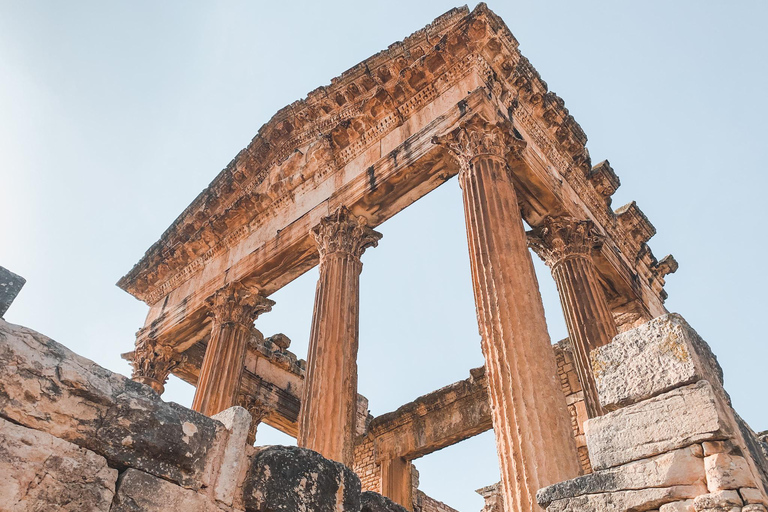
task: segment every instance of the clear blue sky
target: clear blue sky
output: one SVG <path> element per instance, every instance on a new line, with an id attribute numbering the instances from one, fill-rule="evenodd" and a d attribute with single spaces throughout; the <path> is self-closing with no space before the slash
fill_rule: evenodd
<path id="1" fill-rule="evenodd" d="M 129 350 L 148 308 L 114 285 L 186 206 L 278 110 L 362 60 L 421 27 L 456 4 L 448 2 L 390 0 L 386 2 L 68 2 L 0 2 L 0 263 L 29 280 L 6 319 L 37 329 L 114 371 L 130 373 L 118 354 Z M 521 49 L 587 132 L 593 162 L 608 158 L 623 182 L 613 201 L 616 207 L 635 199 L 659 231 L 650 244 L 658 257 L 674 253 L 681 269 L 668 278 L 668 309 L 681 313 L 713 347 L 724 368 L 727 387 L 738 410 L 756 430 L 768 429 L 765 394 L 767 274 L 761 266 L 766 253 L 765 222 L 767 107 L 768 2 L 760 1 L 564 2 L 491 2 L 521 43 Z M 434 389 L 467 377 L 469 368 L 482 365 L 472 295 L 459 187 L 454 179 L 379 228 L 385 238 L 365 254 L 361 298 L 360 388 L 377 416 Z M 492 433 L 488 433 L 417 461 L 424 491 L 465 512 L 479 511 L 481 500 L 472 490 L 498 480 Z M 256 323 L 266 335 L 282 331 L 293 339 L 293 350 L 305 357 L 317 271 L 311 271 L 272 297 L 278 305 Z M 553 341 L 566 335 L 552 277 L 539 265 L 539 277 Z M 189 406 L 192 388 L 172 380 L 164 397 Z M 258 442 L 281 442 L 284 438 L 264 428 Z"/>

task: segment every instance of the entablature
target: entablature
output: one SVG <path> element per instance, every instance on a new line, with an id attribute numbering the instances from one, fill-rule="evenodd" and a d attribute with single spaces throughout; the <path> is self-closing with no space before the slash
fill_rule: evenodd
<path id="1" fill-rule="evenodd" d="M 473 11 L 454 9 L 414 35 L 350 69 L 337 79 L 277 113 L 250 143 L 176 221 L 118 285 L 152 306 L 147 322 L 159 335 L 186 347 L 206 338 L 204 300 L 226 283 L 252 277 L 265 295 L 272 293 L 317 264 L 317 250 L 308 235 L 311 228 L 337 206 L 344 205 L 375 227 L 457 173 L 457 164 L 445 150 L 431 144 L 432 137 L 455 129 L 468 115 L 482 111 L 511 121 L 517 134 L 529 143 L 524 152 L 525 167 L 510 161 L 525 220 L 534 227 L 546 216 L 567 215 L 593 221 L 607 237 L 596 263 L 608 296 L 618 302 L 638 301 L 650 317 L 664 312 L 663 271 L 673 266 L 658 267 L 646 243 L 655 230 L 635 204 L 614 213 L 608 205 L 620 181 L 606 161 L 592 168 L 584 133 L 564 105 L 517 49 L 517 42 L 502 21 L 482 3 Z"/>

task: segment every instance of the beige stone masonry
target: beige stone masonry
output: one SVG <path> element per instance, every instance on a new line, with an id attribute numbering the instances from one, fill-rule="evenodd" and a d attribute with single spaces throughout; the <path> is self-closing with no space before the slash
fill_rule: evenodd
<path id="1" fill-rule="evenodd" d="M 236 512 L 224 507 L 220 507 L 206 495 L 179 486 L 134 469 L 128 469 L 120 478 L 114 504 L 110 510 L 112 512 L 134 512 L 139 511 L 154 512 L 167 511 L 190 512 Z"/>
<path id="2" fill-rule="evenodd" d="M 547 512 L 588 512 L 651 511 L 666 503 L 695 497 L 706 491 L 706 487 L 702 485 L 696 486 L 682 486 L 663 488 L 651 488 L 581 496 L 572 499 L 555 501 L 547 508 Z"/>
<path id="3" fill-rule="evenodd" d="M 611 412 L 601 417 L 588 420 L 585 425 L 587 443 L 593 468 L 597 470 L 621 465 L 631 461 L 653 456 L 699 442 L 726 438 L 732 435 L 718 408 L 713 388 L 706 380 L 701 382 L 670 391 L 657 397 Z"/>
<path id="4" fill-rule="evenodd" d="M 0 510 L 16 512 L 35 511 L 87 512 L 109 511 L 118 474 L 117 470 L 108 467 L 104 457 L 43 432 L 16 425 L 0 418 Z"/>

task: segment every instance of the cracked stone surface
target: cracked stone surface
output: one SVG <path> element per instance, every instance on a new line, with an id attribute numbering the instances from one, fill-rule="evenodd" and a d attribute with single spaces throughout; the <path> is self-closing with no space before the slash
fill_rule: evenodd
<path id="1" fill-rule="evenodd" d="M 251 464 L 244 490 L 244 499 L 245 509 L 249 512 L 293 512 L 306 511 L 319 512 L 360 511 L 361 487 L 359 478 L 347 467 L 337 462 L 326 459 L 316 452 L 298 447 L 272 446 L 260 450 L 252 457 Z"/>
<path id="2" fill-rule="evenodd" d="M 0 510 L 13 512 L 53 510 L 58 511 L 108 511 L 110 507 L 118 474 L 117 470 L 109 468 L 104 457 L 42 432 L 23 427 L 0 419 Z"/>
<path id="3" fill-rule="evenodd" d="M 113 373 L 74 353 L 58 343 L 35 331 L 0 320 L 0 415 L 19 424 L 45 432 L 102 455 L 112 467 L 121 468 L 133 467 L 191 488 L 203 486 L 207 464 L 219 451 L 218 435 L 224 433 L 224 427 L 218 422 L 176 404 L 165 402 L 150 388 Z"/>
<path id="4" fill-rule="evenodd" d="M 192 490 L 186 489 L 161 479 L 134 469 L 128 469 L 120 478 L 117 494 L 111 512 L 181 511 L 188 512 L 219 512 L 223 511 L 210 498 Z"/>

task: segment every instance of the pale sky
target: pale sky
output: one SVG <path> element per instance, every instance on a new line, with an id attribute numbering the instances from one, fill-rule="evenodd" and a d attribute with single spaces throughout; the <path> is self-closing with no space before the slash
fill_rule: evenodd
<path id="1" fill-rule="evenodd" d="M 34 328 L 112 370 L 128 375 L 131 370 L 118 354 L 129 350 L 149 308 L 113 285 L 275 112 L 455 6 L 443 1 L 332 2 L 177 2 L 0 1 L 0 263 L 29 281 L 5 319 Z M 668 310 L 681 313 L 712 346 L 725 370 L 725 383 L 738 412 L 758 431 L 768 429 L 765 391 L 767 350 L 763 337 L 768 275 L 759 265 L 766 252 L 765 223 L 767 104 L 768 3 L 764 1 L 520 2 L 506 0 L 488 5 L 507 22 L 526 55 L 586 131 L 594 164 L 608 158 L 623 182 L 613 201 L 615 208 L 635 199 L 659 232 L 649 243 L 658 258 L 673 252 L 681 269 L 667 278 Z M 422 394 L 467 377 L 470 368 L 482 365 L 471 286 L 460 191 L 454 179 L 380 227 L 384 240 L 363 256 L 359 369 L 361 393 L 368 397 L 373 415 L 388 412 Z M 499 472 L 491 432 L 415 461 L 424 491 L 464 512 L 478 511 L 483 503 L 473 490 L 497 481 Z M 305 358 L 317 271 L 312 270 L 272 296 L 278 305 L 255 324 L 268 336 L 281 331 L 293 339 L 292 350 Z M 536 260 L 552 341 L 566 336 L 555 287 L 547 269 Z M 194 390 L 174 378 L 163 398 L 189 406 Z M 285 443 L 287 437 L 262 427 L 256 444 Z"/>

